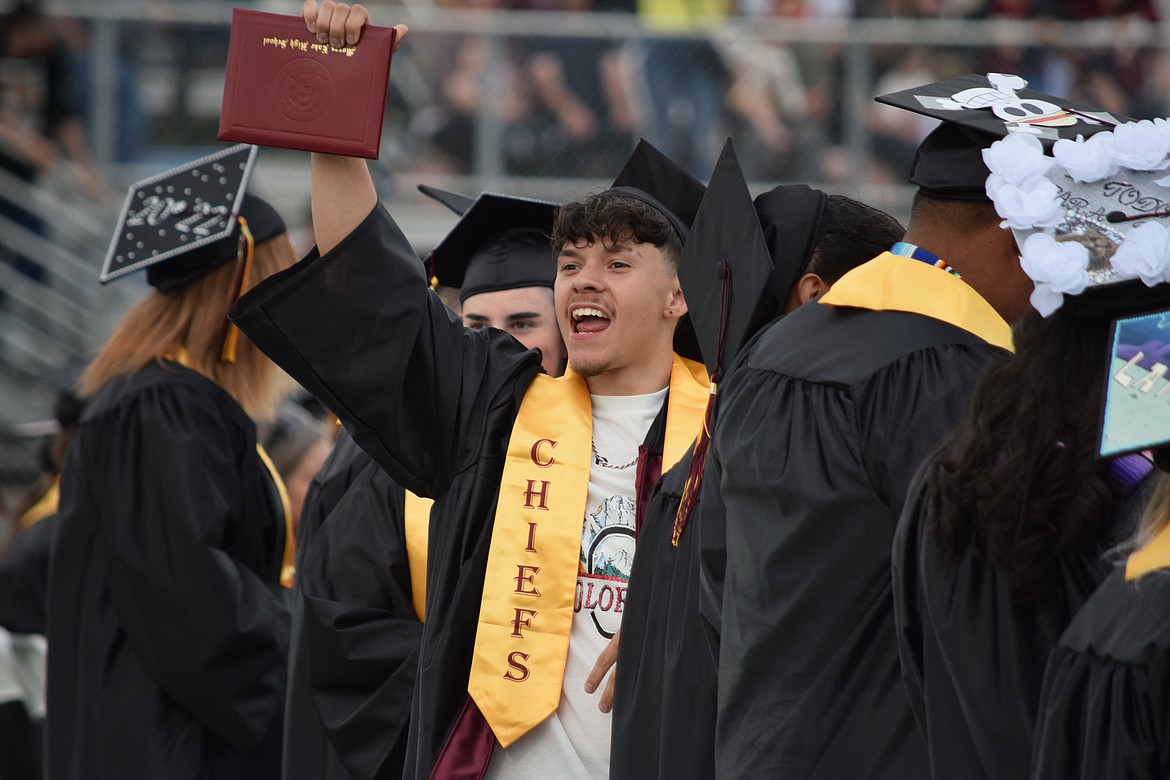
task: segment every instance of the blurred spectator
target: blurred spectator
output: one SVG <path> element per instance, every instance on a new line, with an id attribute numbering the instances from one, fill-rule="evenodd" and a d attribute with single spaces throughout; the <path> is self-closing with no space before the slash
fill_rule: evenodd
<path id="1" fill-rule="evenodd" d="M 526 39 L 525 69 L 532 88 L 533 102 L 531 114 L 522 124 L 529 133 L 527 155 L 520 157 L 521 148 L 513 144 L 513 169 L 526 174 L 606 178 L 620 166 L 632 149 L 637 127 L 636 113 L 627 86 L 631 81 L 630 68 L 623 50 L 612 41 L 596 37 L 538 37 Z M 558 10 L 573 13 L 589 12 L 593 7 L 591 0 L 564 0 Z"/>
<path id="2" fill-rule="evenodd" d="M 715 131 L 723 129 L 726 73 L 721 59 L 707 37 L 684 37 L 689 33 L 700 33 L 718 26 L 728 13 L 725 0 L 638 0 L 638 17 L 646 29 L 672 37 L 653 38 L 647 42 L 644 68 L 651 113 L 647 139 L 699 179 L 706 181 L 713 167 L 715 154 L 719 146 Z"/>
<path id="3" fill-rule="evenodd" d="M 817 164 L 818 128 L 810 119 L 810 108 L 804 86 L 799 62 L 789 46 L 765 40 L 751 24 L 720 27 L 714 34 L 714 41 L 729 73 L 729 84 L 726 98 L 732 130 L 744 168 L 752 177 L 769 180 L 818 181 L 822 176 Z M 743 0 L 740 5 L 741 14 L 747 18 L 794 17 L 805 15 L 804 0 Z"/>
<path id="4" fill-rule="evenodd" d="M 875 162 L 885 169 L 891 183 L 901 184 L 907 180 L 917 147 L 930 131 L 938 124 L 938 120 L 873 102 L 868 111 L 868 123 L 871 133 Z M 942 76 L 934 69 L 925 49 L 914 47 L 905 50 L 903 55 L 893 68 L 882 75 L 874 86 L 874 95 L 880 95 L 911 88 L 939 80 Z"/>
<path id="5" fill-rule="evenodd" d="M 85 131 L 74 100 L 73 74 L 69 64 L 69 51 L 50 20 L 34 5 L 21 1 L 0 19 L 0 166 L 27 181 L 58 164 L 62 152 L 72 165 L 77 187 L 88 197 L 95 198 L 105 193 L 105 187 L 91 160 Z M 18 209 L 15 215 L 25 224 L 37 230 L 41 227 Z"/>
<path id="6" fill-rule="evenodd" d="M 323 465 L 332 449 L 334 430 L 325 422 L 309 413 L 305 408 L 294 402 L 288 401 L 281 406 L 275 419 L 261 428 L 259 438 L 272 460 L 273 465 L 284 481 L 289 500 L 289 514 L 295 535 L 306 493 L 313 478 Z"/>

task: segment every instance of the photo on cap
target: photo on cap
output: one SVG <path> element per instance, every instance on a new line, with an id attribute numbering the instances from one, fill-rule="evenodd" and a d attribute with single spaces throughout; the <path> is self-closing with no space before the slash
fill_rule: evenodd
<path id="1" fill-rule="evenodd" d="M 99 281 L 104 284 L 125 275 L 220 241 L 233 233 L 257 152 L 258 146 L 240 144 L 135 183 L 129 188 L 119 221 L 99 275 Z"/>
<path id="2" fill-rule="evenodd" d="M 1170 441 L 1170 308 L 1159 311 L 1115 319 L 1111 327 L 1110 350 L 1099 450 L 1100 457 L 1107 458 L 1152 448 Z"/>

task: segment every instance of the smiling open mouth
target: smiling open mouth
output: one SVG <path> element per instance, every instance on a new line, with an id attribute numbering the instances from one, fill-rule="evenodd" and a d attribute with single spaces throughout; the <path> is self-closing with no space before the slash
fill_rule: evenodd
<path id="1" fill-rule="evenodd" d="M 592 334 L 601 332 L 608 328 L 611 320 L 600 310 L 588 307 L 581 307 L 573 310 L 571 314 L 572 331 L 576 334 Z"/>

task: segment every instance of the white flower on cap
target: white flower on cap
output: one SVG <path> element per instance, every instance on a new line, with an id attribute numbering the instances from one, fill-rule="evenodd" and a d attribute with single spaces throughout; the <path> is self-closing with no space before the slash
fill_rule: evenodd
<path id="1" fill-rule="evenodd" d="M 1089 255 L 1086 246 L 1073 242 L 1059 242 L 1046 233 L 1036 233 L 1027 238 L 1022 246 L 1020 260 L 1023 270 L 1035 283 L 1035 288 L 1030 298 L 1033 307 L 1043 316 L 1047 317 L 1062 305 L 1064 294 L 1076 295 L 1082 292 L 1091 281 L 1088 273 Z"/>
<path id="2" fill-rule="evenodd" d="M 1091 136 L 1087 139 L 1079 135 L 1076 140 L 1062 139 L 1056 141 L 1053 147 L 1053 154 L 1056 160 L 1076 182 L 1094 182 L 1115 174 L 1120 168 L 1115 159 L 1115 138 L 1111 132 L 1103 132 Z"/>
<path id="3" fill-rule="evenodd" d="M 1112 130 L 1115 140 L 1115 161 L 1121 165 L 1138 171 L 1155 170 L 1167 165 L 1167 157 L 1170 153 L 1170 133 L 1165 132 L 1165 126 L 1160 126 L 1149 120 L 1121 124 Z"/>
<path id="4" fill-rule="evenodd" d="M 996 189 L 993 201 L 997 212 L 1004 220 L 1000 226 L 1023 230 L 1035 227 L 1048 227 L 1057 225 L 1065 216 L 1058 197 L 1060 190 L 1052 181 L 1042 178 L 1029 183 L 1029 190 L 1009 184 L 1000 184 Z"/>
<path id="5" fill-rule="evenodd" d="M 1170 232 L 1159 222 L 1146 222 L 1131 230 L 1111 258 L 1111 265 L 1122 276 L 1128 278 L 1141 278 L 1146 285 L 1151 286 L 1166 281 L 1170 281 Z"/>
<path id="6" fill-rule="evenodd" d="M 986 189 L 989 198 L 995 200 L 995 192 L 1004 186 L 1013 186 L 1025 193 L 1029 193 L 1043 180 L 1046 173 L 1053 163 L 1053 159 L 1045 155 L 1040 141 L 1033 136 L 1020 133 L 1011 133 L 1006 137 L 992 144 L 990 148 L 983 150 L 982 156 L 991 174 L 987 180 Z"/>

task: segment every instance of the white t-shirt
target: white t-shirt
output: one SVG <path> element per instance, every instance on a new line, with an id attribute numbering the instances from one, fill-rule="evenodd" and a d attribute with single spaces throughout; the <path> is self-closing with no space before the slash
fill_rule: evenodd
<path id="1" fill-rule="evenodd" d="M 611 715 L 599 712 L 600 691 L 587 695 L 583 686 L 598 657 L 618 629 L 635 549 L 636 469 L 638 451 L 665 398 L 666 388 L 653 394 L 633 396 L 591 396 L 594 456 L 590 472 L 578 575 L 575 611 L 560 704 L 554 713 L 507 749 L 496 747 L 486 776 L 489 780 L 522 779 L 552 777 L 574 780 L 609 777 Z"/>

